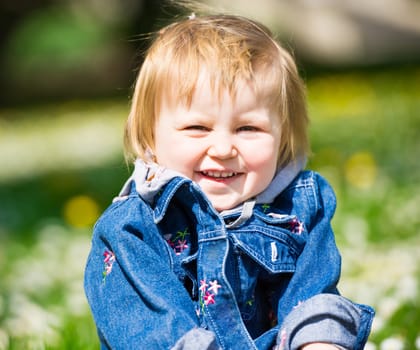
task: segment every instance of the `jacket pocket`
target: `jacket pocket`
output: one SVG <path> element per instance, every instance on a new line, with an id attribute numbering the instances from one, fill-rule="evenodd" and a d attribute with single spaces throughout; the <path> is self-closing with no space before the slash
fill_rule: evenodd
<path id="1" fill-rule="evenodd" d="M 231 233 L 231 238 L 237 250 L 247 255 L 265 270 L 271 273 L 293 273 L 296 268 L 296 262 L 304 247 L 306 240 L 304 236 L 295 234 L 286 228 L 288 223 L 295 217 L 288 217 L 288 220 L 282 219 L 273 226 L 274 222 L 266 226 L 256 225 L 254 226 L 250 225 L 245 229 L 240 230 Z"/>

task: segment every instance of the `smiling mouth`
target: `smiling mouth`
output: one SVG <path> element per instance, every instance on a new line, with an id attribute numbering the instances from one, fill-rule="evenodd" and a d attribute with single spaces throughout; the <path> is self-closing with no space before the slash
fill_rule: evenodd
<path id="1" fill-rule="evenodd" d="M 219 171 L 203 171 L 200 173 L 204 176 L 209 177 L 216 179 L 226 179 L 234 177 L 239 174 L 235 172 Z"/>

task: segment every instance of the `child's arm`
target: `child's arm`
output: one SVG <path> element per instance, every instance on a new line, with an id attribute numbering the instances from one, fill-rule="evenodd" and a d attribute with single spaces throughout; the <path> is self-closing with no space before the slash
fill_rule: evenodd
<path id="1" fill-rule="evenodd" d="M 140 215 L 130 215 L 130 210 L 141 210 L 127 205 L 114 204 L 99 221 L 95 228 L 91 252 L 89 256 L 85 274 L 85 290 L 92 311 L 103 348 L 111 349 L 170 349 L 187 333 L 198 326 L 198 322 L 193 304 L 188 293 L 171 269 L 169 255 L 165 250 L 165 242 L 155 233 L 156 229 L 149 221 L 149 232 L 138 232 L 138 222 L 148 215 L 147 210 Z M 203 349 L 211 348 L 211 344 L 214 340 L 209 337 L 206 344 L 200 344 Z M 197 333 L 199 337 L 204 335 Z"/>
<path id="2" fill-rule="evenodd" d="M 374 312 L 370 307 L 354 304 L 339 295 L 336 287 L 339 279 L 341 259 L 335 241 L 330 222 L 335 210 L 335 195 L 328 183 L 321 176 L 311 172 L 314 185 L 314 196 L 313 201 L 316 205 L 312 212 L 312 225 L 308 227 L 308 236 L 306 244 L 296 263 L 296 269 L 285 292 L 279 297 L 278 308 L 278 318 L 283 330 L 286 329 L 286 334 L 283 333 L 283 339 L 291 344 L 297 341 L 301 335 L 306 334 L 300 340 L 298 347 L 289 347 L 295 349 L 309 343 L 324 342 L 355 350 L 362 349 L 369 334 Z M 301 203 L 303 207 L 310 208 L 311 203 Z"/>

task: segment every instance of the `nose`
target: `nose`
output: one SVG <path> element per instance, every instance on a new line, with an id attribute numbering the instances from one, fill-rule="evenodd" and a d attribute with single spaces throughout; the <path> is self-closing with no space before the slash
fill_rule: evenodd
<path id="1" fill-rule="evenodd" d="M 220 135 L 215 135 L 212 137 L 210 145 L 206 153 L 212 158 L 225 159 L 236 157 L 238 154 L 237 148 L 235 146 L 231 135 L 227 135 L 224 133 Z"/>

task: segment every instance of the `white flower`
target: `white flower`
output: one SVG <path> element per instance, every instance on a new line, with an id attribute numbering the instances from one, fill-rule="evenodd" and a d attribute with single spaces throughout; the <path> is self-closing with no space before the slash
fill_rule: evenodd
<path id="1" fill-rule="evenodd" d="M 41 306 L 31 301 L 24 294 L 16 294 L 12 296 L 10 304 L 11 313 L 10 317 L 6 320 L 5 325 L 8 332 L 12 337 L 21 338 L 28 337 L 43 340 L 48 340 L 50 344 L 56 343 L 59 339 L 59 335 L 56 329 L 59 329 L 61 321 L 59 316 L 47 310 Z"/>
<path id="2" fill-rule="evenodd" d="M 370 342 L 367 342 L 365 345 L 364 350 L 375 350 L 377 349 L 376 345 Z"/>
<path id="3" fill-rule="evenodd" d="M 392 337 L 388 338 L 383 341 L 380 346 L 380 350 L 403 350 L 404 348 L 404 344 L 401 338 L 395 337 Z"/>
<path id="4" fill-rule="evenodd" d="M 0 328 L 0 350 L 5 350 L 9 348 L 9 337 L 6 331 Z"/>
<path id="5" fill-rule="evenodd" d="M 415 345 L 417 350 L 420 350 L 420 335 L 416 338 Z"/>

